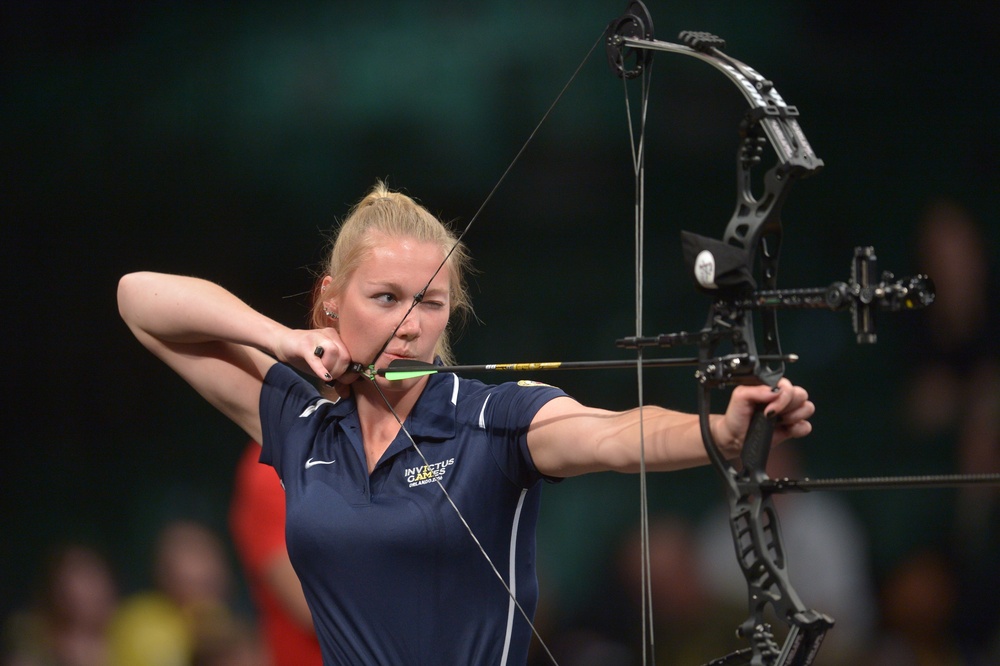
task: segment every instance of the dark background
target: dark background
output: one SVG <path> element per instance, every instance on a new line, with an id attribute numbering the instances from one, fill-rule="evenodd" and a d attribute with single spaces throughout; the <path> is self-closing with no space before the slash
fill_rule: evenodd
<path id="1" fill-rule="evenodd" d="M 624 3 L 545 0 L 527 3 L 476 2 L 4 3 L 0 12 L 0 130 L 6 378 L 0 493 L 0 613 L 25 602 L 39 558 L 56 542 L 83 537 L 104 546 L 120 569 L 125 590 L 144 583 L 150 539 L 163 518 L 195 514 L 224 531 L 231 472 L 246 439 L 136 343 L 116 314 L 115 282 L 126 271 L 148 268 L 215 279 L 281 322 L 303 324 L 313 268 L 338 217 L 380 177 L 461 227 L 472 217 L 569 76 Z M 882 268 L 913 273 L 913 230 L 928 203 L 941 196 L 959 201 L 986 227 L 992 262 L 997 262 L 1000 149 L 996 51 L 1000 10 L 994 2 L 925 3 L 903 9 L 895 2 L 737 1 L 686 6 L 650 0 L 658 38 L 673 41 L 680 30 L 705 30 L 727 38 L 729 53 L 758 69 L 801 111 L 803 129 L 827 167 L 819 176 L 797 184 L 786 205 L 782 284 L 817 287 L 847 277 L 854 245 L 875 245 Z M 623 90 L 598 48 L 466 237 L 480 272 L 472 285 L 477 315 L 456 346 L 461 361 L 580 360 L 622 356 L 612 342 L 634 332 L 633 188 Z M 746 105 L 730 83 L 703 62 L 660 53 L 654 63 L 647 163 L 645 333 L 696 329 L 707 306 L 682 273 L 679 230 L 719 236 L 732 213 L 737 126 Z M 801 444 L 814 477 L 953 470 L 950 448 L 911 451 L 898 436 L 899 396 L 907 368 L 908 319 L 884 320 L 878 346 L 857 347 L 846 315 L 814 312 L 782 315 L 783 347 L 803 357 L 790 373 L 819 403 L 815 434 Z M 605 475 L 569 481 L 547 491 L 540 537 L 540 568 L 562 599 L 583 595 L 622 528 L 636 523 L 638 486 L 634 477 Z M 873 569 L 882 571 L 911 546 L 949 534 L 948 491 L 850 496 L 871 534 Z M 699 470 L 651 479 L 651 506 L 696 516 L 721 496 L 710 471 Z M 637 402 L 634 376 L 624 372 L 545 375 L 591 404 L 623 409 Z M 695 390 L 688 370 L 646 371 L 645 401 L 693 409 Z"/>

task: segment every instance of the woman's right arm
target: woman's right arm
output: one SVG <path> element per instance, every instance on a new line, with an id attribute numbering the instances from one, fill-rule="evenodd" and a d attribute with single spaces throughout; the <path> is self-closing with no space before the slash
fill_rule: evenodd
<path id="1" fill-rule="evenodd" d="M 277 359 L 328 381 L 342 374 L 349 361 L 349 355 L 334 330 L 292 330 L 259 313 L 232 294 L 214 283 L 197 278 L 146 272 L 126 274 L 119 282 L 118 301 L 121 316 L 140 342 L 179 374 L 213 405 L 258 442 L 262 437 L 259 410 L 259 398 L 264 376 Z M 322 359 L 313 354 L 316 347 L 324 347 Z"/>

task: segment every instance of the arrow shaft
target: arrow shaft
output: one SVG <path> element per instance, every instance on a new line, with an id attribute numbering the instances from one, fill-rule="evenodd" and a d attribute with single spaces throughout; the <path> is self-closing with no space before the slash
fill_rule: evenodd
<path id="1" fill-rule="evenodd" d="M 402 360 L 392 361 L 388 367 L 374 370 L 374 374 L 393 380 L 400 380 L 443 372 L 515 371 L 522 372 L 549 370 L 563 370 L 636 368 L 640 361 L 636 359 L 617 360 L 536 362 L 528 362 L 439 366 L 424 362 Z M 642 366 L 649 367 L 689 366 L 716 362 L 712 360 L 704 360 L 692 357 L 683 358 L 665 358 L 642 360 Z M 799 358 L 793 354 L 785 355 L 763 355 L 759 357 L 759 362 L 794 362 Z M 370 370 L 355 362 L 349 366 L 348 371 L 364 374 L 370 374 Z M 721 357 L 723 361 L 728 359 L 735 364 L 739 358 Z"/>
<path id="2" fill-rule="evenodd" d="M 440 366 L 435 369 L 439 372 L 509 371 L 575 370 L 582 369 L 604 369 L 635 368 L 638 362 L 634 359 L 620 360 L 574 361 L 502 363 L 492 364 Z M 653 359 L 641 361 L 644 367 L 663 367 L 697 365 L 698 358 Z M 378 370 L 379 374 L 384 374 L 382 370 Z"/>

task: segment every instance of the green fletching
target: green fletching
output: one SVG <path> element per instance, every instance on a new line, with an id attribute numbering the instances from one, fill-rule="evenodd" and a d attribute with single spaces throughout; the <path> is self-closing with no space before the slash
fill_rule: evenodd
<path id="1" fill-rule="evenodd" d="M 438 372 L 438 370 L 434 368 L 427 368 L 429 369 L 417 370 L 386 370 L 384 373 L 384 377 L 389 380 L 402 380 L 434 374 Z"/>

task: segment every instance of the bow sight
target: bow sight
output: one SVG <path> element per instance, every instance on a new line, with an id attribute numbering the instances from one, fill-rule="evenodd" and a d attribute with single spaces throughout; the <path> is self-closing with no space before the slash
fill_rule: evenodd
<path id="1" fill-rule="evenodd" d="M 925 274 L 897 279 L 888 270 L 882 273 L 879 282 L 872 284 L 872 277 L 877 271 L 877 258 L 872 247 L 856 247 L 849 281 L 837 281 L 825 287 L 757 290 L 746 266 L 736 263 L 741 253 L 715 240 L 683 232 L 686 262 L 699 290 L 714 297 L 715 322 L 737 319 L 733 314 L 749 310 L 807 309 L 850 310 L 857 343 L 876 343 L 876 313 L 880 310 L 892 312 L 920 309 L 931 304 L 936 296 L 933 281 Z M 740 345 L 742 330 L 728 326 L 709 327 L 694 333 L 681 332 L 642 337 L 632 336 L 616 340 L 616 347 L 628 349 L 655 347 L 663 348 L 728 341 Z M 696 375 L 699 380 L 716 386 L 757 382 L 751 371 L 755 358 L 745 348 L 739 353 L 708 359 L 708 367 L 701 367 Z M 759 357 L 765 360 L 787 360 L 788 354 Z M 721 260 L 713 251 L 723 253 Z"/>

